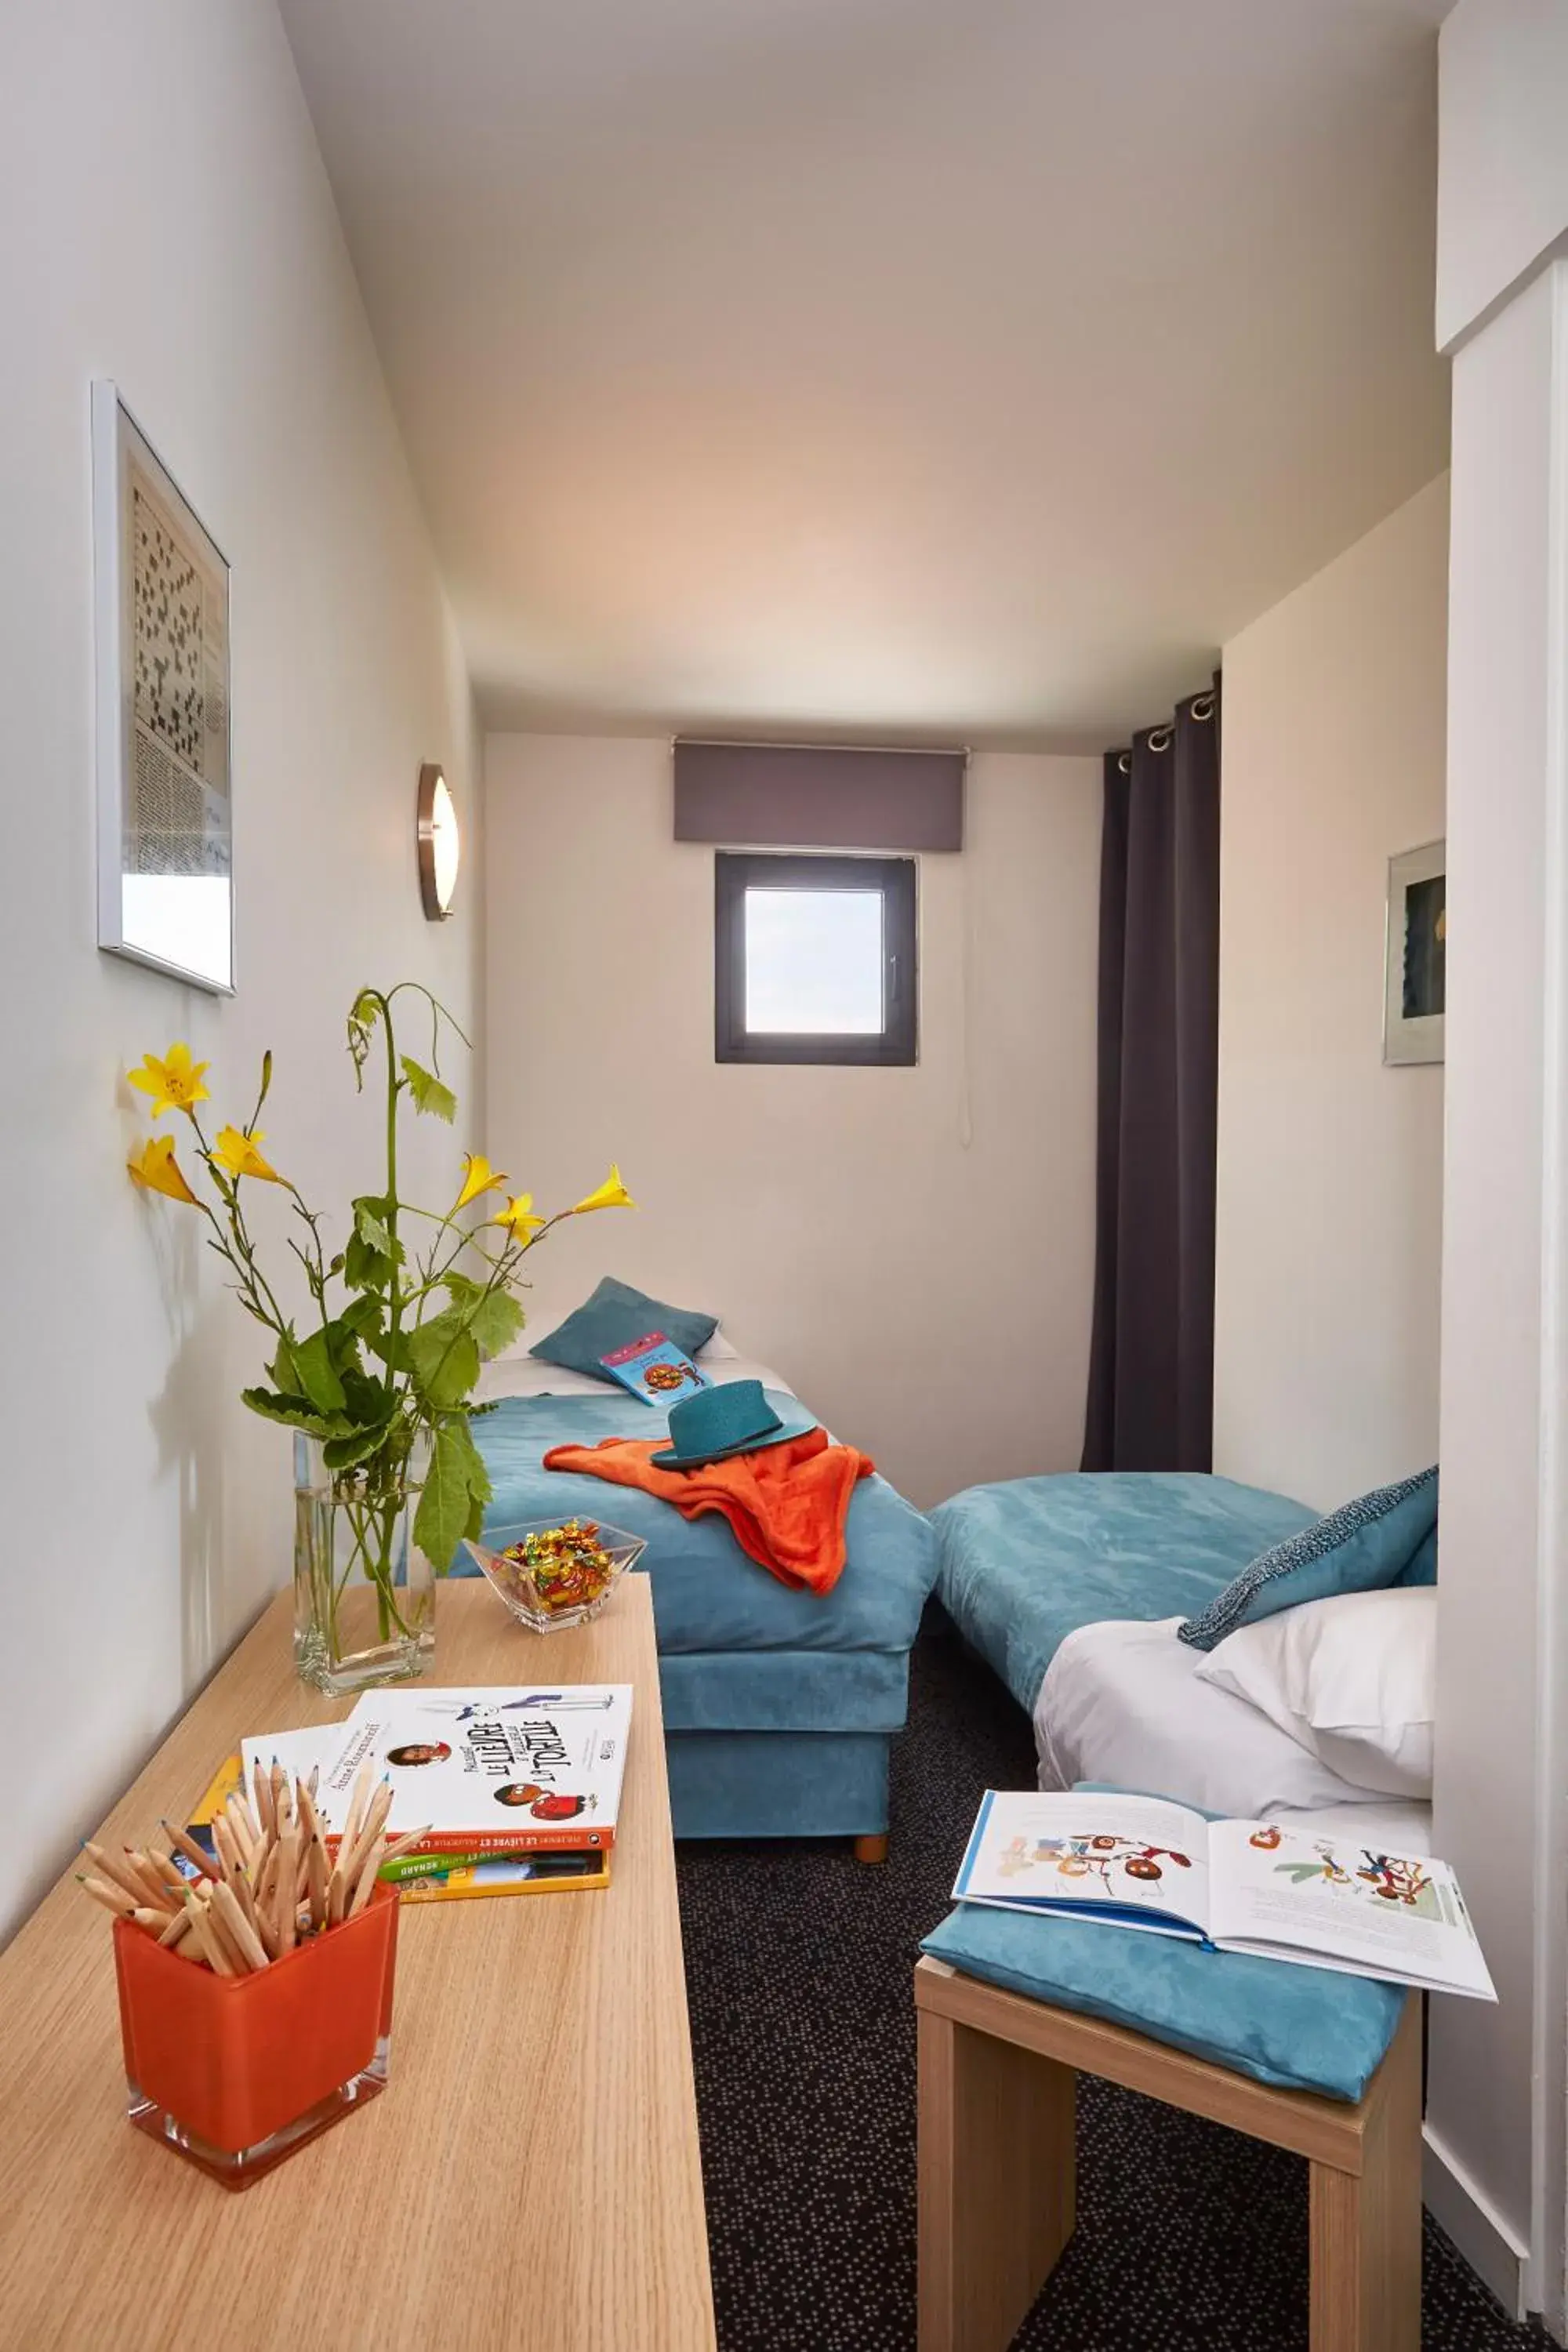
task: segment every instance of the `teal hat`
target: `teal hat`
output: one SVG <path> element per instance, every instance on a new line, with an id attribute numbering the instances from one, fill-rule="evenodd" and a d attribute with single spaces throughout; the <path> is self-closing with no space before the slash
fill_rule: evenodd
<path id="1" fill-rule="evenodd" d="M 669 1412 L 670 1447 L 650 1455 L 651 1465 L 667 1470 L 687 1469 L 784 1443 L 804 1434 L 817 1425 L 810 1416 L 784 1422 L 770 1404 L 760 1381 L 753 1377 L 705 1388 L 674 1403 Z"/>

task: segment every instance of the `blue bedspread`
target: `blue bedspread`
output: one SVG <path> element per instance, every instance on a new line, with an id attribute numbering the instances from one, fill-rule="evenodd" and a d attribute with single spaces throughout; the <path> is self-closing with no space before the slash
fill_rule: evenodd
<path id="1" fill-rule="evenodd" d="M 1153 1621 L 1199 1611 L 1258 1553 L 1310 1525 L 1318 1514 L 1278 1494 L 1198 1474 L 1109 1474 L 1040 1476 L 977 1486 L 938 1507 L 931 1515 L 941 1549 L 939 1595 L 966 1638 L 989 1663 L 1022 1706 L 1032 1711 L 1046 1670 L 1063 1639 L 1080 1626 L 1110 1619 Z"/>
<path id="2" fill-rule="evenodd" d="M 748 1650 L 908 1650 L 936 1576 L 936 1538 L 928 1521 L 879 1475 L 861 1481 L 848 1508 L 847 1566 L 826 1597 L 788 1587 L 743 1555 L 723 1518 L 714 1513 L 689 1522 L 669 1504 L 645 1493 L 589 1476 L 544 1471 L 541 1457 L 559 1444 L 593 1445 L 607 1436 L 651 1437 L 668 1430 L 668 1412 L 606 1392 L 604 1398 L 574 1394 L 508 1399 L 472 1425 L 496 1491 L 485 1520 L 489 1531 L 523 1521 L 589 1517 L 623 1528 L 648 1540 L 641 1566 L 650 1574 L 660 1654 Z M 799 1409 L 797 1401 L 769 1391 L 770 1402 L 781 1414 Z M 477 1573 L 464 1552 L 452 1571 Z"/>

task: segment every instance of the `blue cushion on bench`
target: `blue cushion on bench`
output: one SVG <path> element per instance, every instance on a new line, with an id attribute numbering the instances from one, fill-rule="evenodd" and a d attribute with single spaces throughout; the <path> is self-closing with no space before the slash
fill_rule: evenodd
<path id="1" fill-rule="evenodd" d="M 1089 1922 L 1050 1919 L 963 1903 L 922 1942 L 921 1950 L 964 1973 L 1057 2007 L 1100 2018 L 1276 2087 L 1311 2092 L 1352 2103 L 1360 2099 L 1393 2039 L 1405 1998 L 1405 1988 L 1295 1963 L 1218 1952 L 1177 1939 Z"/>

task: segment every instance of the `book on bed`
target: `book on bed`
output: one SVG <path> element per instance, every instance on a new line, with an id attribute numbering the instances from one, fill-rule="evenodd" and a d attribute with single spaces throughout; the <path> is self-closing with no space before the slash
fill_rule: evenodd
<path id="1" fill-rule="evenodd" d="M 654 1407 L 712 1384 L 705 1373 L 672 1341 L 657 1330 L 599 1359 L 604 1370 L 644 1402 Z"/>
<path id="2" fill-rule="evenodd" d="M 1397 1858 L 1342 1838 L 1303 1834 L 1272 1821 L 1212 1821 L 1181 1805 L 1128 1794 L 986 1792 L 953 1888 L 954 1899 L 1042 1916 L 1089 1920 L 1198 1942 L 1221 1950 L 1288 1960 L 1486 2000 L 1497 1997 L 1454 1874 L 1439 1860 Z"/>

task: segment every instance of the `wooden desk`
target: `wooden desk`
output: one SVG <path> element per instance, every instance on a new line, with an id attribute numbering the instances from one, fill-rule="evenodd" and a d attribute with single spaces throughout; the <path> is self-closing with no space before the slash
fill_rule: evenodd
<path id="1" fill-rule="evenodd" d="M 0 1958 L 0 2346 L 87 2352 L 115 2347 L 407 2352 L 710 2352 L 715 2340 L 650 1598 L 646 1578 L 629 1576 L 595 1623 L 542 1641 L 515 1627 L 481 1580 L 444 1586 L 437 1596 L 437 1684 L 519 1684 L 551 1677 L 634 1684 L 637 1696 L 611 1886 L 602 1891 L 405 1906 L 401 1923 L 389 2088 L 244 2192 L 231 2193 L 128 2125 L 109 1920 L 66 1877 Z M 350 1706 L 310 1692 L 294 1679 L 287 1593 L 230 1656 L 98 1834 L 106 1842 L 144 1842 L 163 1813 L 181 1821 L 241 1735 L 340 1718 Z"/>

